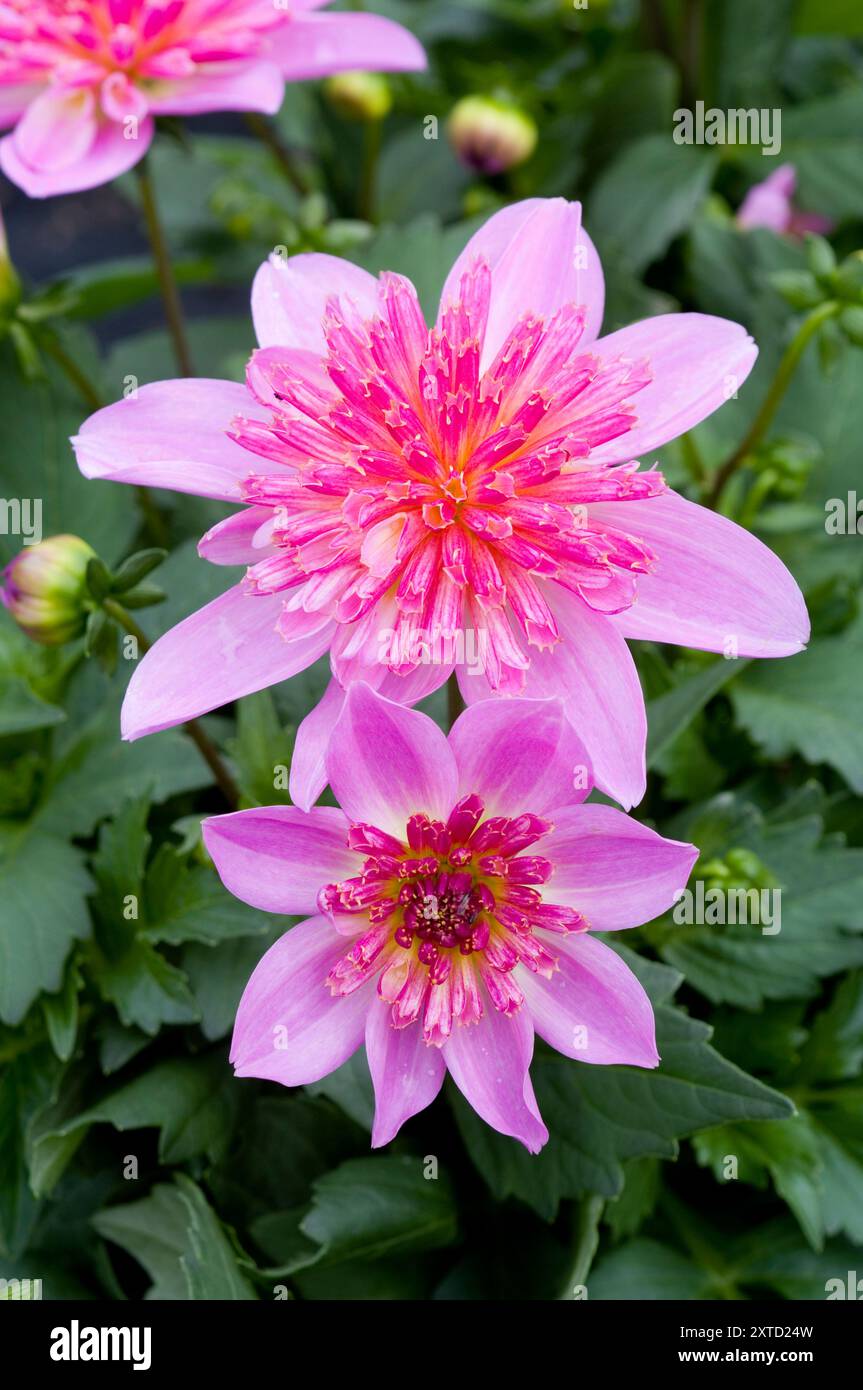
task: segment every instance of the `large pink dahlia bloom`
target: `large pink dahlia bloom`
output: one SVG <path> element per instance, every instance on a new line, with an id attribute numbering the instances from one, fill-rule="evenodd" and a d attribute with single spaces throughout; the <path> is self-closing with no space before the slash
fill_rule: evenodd
<path id="1" fill-rule="evenodd" d="M 264 807 L 206 820 L 204 840 L 229 891 L 270 913 L 315 914 L 287 932 L 264 956 L 246 987 L 237 1015 L 231 1055 L 237 1073 L 295 1085 L 311 1083 L 335 1069 L 365 1043 L 377 1101 L 372 1144 L 383 1145 L 439 1092 L 446 1070 L 483 1120 L 536 1152 L 548 1139 L 529 1078 L 535 1031 L 558 1052 L 588 1063 L 657 1066 L 653 1011 L 643 988 L 620 956 L 591 933 L 635 926 L 666 910 L 685 883 L 698 852 L 690 845 L 667 840 L 609 806 L 578 804 L 587 792 L 574 790 L 572 768 L 584 755 L 559 700 L 484 701 L 463 712 L 447 738 L 430 718 L 384 699 L 360 681 L 352 686 L 326 752 L 328 779 L 341 808 Z"/>
<path id="2" fill-rule="evenodd" d="M 138 162 L 152 141 L 154 116 L 245 110 L 273 113 L 281 106 L 285 81 L 319 77 L 347 69 L 408 70 L 425 66 L 424 50 L 406 30 L 382 17 L 363 14 L 324 15 L 313 13 L 329 0 L 111 0 L 0 0 L 0 129 L 15 128 L 0 144 L 0 166 L 8 177 L 34 198 L 70 192 L 106 183 Z"/>
<path id="3" fill-rule="evenodd" d="M 349 684 L 357 678 L 410 705 L 444 682 L 455 665 L 466 703 L 494 695 L 562 696 L 585 742 L 597 784 L 625 806 L 637 803 L 644 790 L 645 705 L 625 637 L 667 641 L 744 656 L 781 656 L 800 650 L 809 632 L 800 591 L 781 562 L 749 532 L 669 491 L 660 472 L 634 463 L 711 414 L 747 376 L 757 351 L 741 326 L 699 313 L 659 316 L 599 338 L 604 286 L 598 256 L 581 226 L 579 205 L 556 199 L 526 201 L 496 214 L 471 240 L 446 279 L 436 327 L 427 329 L 412 284 L 397 274 L 374 277 L 348 263 L 317 254 L 267 262 L 256 275 L 251 304 L 260 347 L 249 363 L 246 385 L 196 380 L 154 384 L 90 417 L 73 443 L 86 476 L 168 487 L 243 502 L 243 509 L 204 536 L 199 553 L 216 563 L 249 565 L 245 580 L 164 636 L 136 668 L 123 709 L 123 736 L 133 738 L 177 723 L 294 674 L 330 649 L 334 682 L 300 729 L 292 772 L 292 800 L 308 808 L 323 787 L 325 742 Z"/>

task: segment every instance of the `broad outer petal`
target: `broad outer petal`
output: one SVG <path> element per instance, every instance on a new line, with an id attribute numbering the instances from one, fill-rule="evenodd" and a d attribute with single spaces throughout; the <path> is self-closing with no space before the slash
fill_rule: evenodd
<path id="1" fill-rule="evenodd" d="M 378 308 L 378 281 L 366 271 L 340 258 L 325 254 L 301 253 L 287 259 L 275 253 L 257 270 L 252 290 L 252 314 L 255 330 L 260 347 L 292 347 L 323 354 L 326 350 L 322 321 L 327 301 L 331 296 L 345 296 L 355 303 L 364 317 L 374 316 Z"/>
<path id="2" fill-rule="evenodd" d="M 659 1062 L 655 1038 L 655 1022 L 651 1002 L 633 972 L 612 949 L 583 932 L 567 937 L 539 933 L 558 960 L 558 968 L 550 980 L 519 966 L 517 970 L 518 983 L 523 991 L 537 1032 L 549 1045 L 567 1057 L 593 1064 L 628 1064 L 653 1069 Z"/>
<path id="3" fill-rule="evenodd" d="M 518 815 L 528 811 L 540 815 L 552 807 L 583 801 L 590 790 L 587 754 L 567 717 L 563 700 L 493 699 L 473 704 L 458 717 L 448 736 L 459 770 L 459 796 L 475 792 L 484 800 L 487 815 Z"/>
<path id="4" fill-rule="evenodd" d="M 313 1083 L 337 1068 L 357 1050 L 363 1040 L 366 1011 L 377 1001 L 372 980 L 348 996 L 332 996 L 325 982 L 329 972 L 346 951 L 345 942 L 325 918 L 317 916 L 302 922 L 287 932 L 267 951 L 250 978 L 239 1004 L 231 1047 L 231 1057 L 237 1076 L 254 1076 L 290 1086 Z"/>
<path id="5" fill-rule="evenodd" d="M 590 463 L 615 463 L 640 458 L 689 430 L 716 411 L 734 395 L 750 373 L 759 349 L 741 325 L 715 316 L 690 313 L 658 316 L 637 322 L 597 341 L 590 350 L 602 360 L 628 359 L 635 362 L 648 359 L 653 380 L 632 395 L 630 403 L 637 417 L 633 429 L 591 451 Z"/>
<path id="6" fill-rule="evenodd" d="M 756 537 L 726 518 L 670 492 L 632 505 L 605 503 L 589 508 L 598 518 L 645 541 L 656 554 L 655 570 L 637 580 L 635 605 L 610 620 L 624 636 L 674 643 L 744 657 L 779 657 L 799 652 L 809 639 L 810 625 L 803 597 L 793 577 L 776 555 Z"/>
<path id="7" fill-rule="evenodd" d="M 284 95 L 284 78 L 277 63 L 257 60 L 245 64 L 234 62 L 222 71 L 207 71 L 206 66 L 189 78 L 161 82 L 147 96 L 149 108 L 154 114 L 189 115 L 225 111 L 256 111 L 272 115 L 280 109 Z"/>
<path id="8" fill-rule="evenodd" d="M 499 1132 L 516 1138 L 532 1153 L 538 1152 L 548 1140 L 548 1132 L 540 1117 L 529 1073 L 533 1051 L 534 1029 L 526 1006 L 513 1016 L 506 1016 L 496 1010 L 486 998 L 484 1016 L 477 1025 L 456 1025 L 442 1048 L 445 1063 L 456 1085 L 479 1116 Z"/>
<path id="9" fill-rule="evenodd" d="M 433 818 L 446 820 L 455 802 L 457 790 L 457 768 L 445 735 L 430 718 L 379 696 L 364 683 L 352 684 L 329 742 L 326 761 L 329 782 L 336 799 L 352 821 L 372 824 L 400 838 L 404 836 L 406 821 L 414 813 L 423 812 Z"/>
<path id="10" fill-rule="evenodd" d="M 440 1090 L 446 1071 L 445 1063 L 439 1048 L 427 1045 L 423 1039 L 422 1028 L 416 1023 L 400 1030 L 392 1026 L 390 1008 L 381 999 L 375 999 L 368 1010 L 365 1035 L 367 1056 L 375 1092 L 375 1115 L 372 1133 L 372 1147 L 380 1147 L 393 1139 L 405 1121 L 431 1104 Z"/>
<path id="11" fill-rule="evenodd" d="M 581 346 L 591 343 L 599 333 L 604 305 L 604 283 L 599 255 L 581 224 L 581 204 L 558 198 L 535 198 L 516 203 L 493 215 L 468 243 L 450 270 L 441 297 L 441 307 L 458 297 L 459 279 L 479 256 L 489 262 L 492 275 L 491 304 L 481 364 L 485 370 L 520 317 L 528 313 L 549 317 L 564 305 L 572 302 L 585 306 L 587 313 Z"/>
<path id="12" fill-rule="evenodd" d="M 299 915 L 317 911 L 317 895 L 324 885 L 352 876 L 361 866 L 360 856 L 347 848 L 348 822 L 342 811 L 331 807 L 315 807 L 308 813 L 296 807 L 272 805 L 204 819 L 202 826 L 204 841 L 226 888 L 237 898 L 265 912 Z"/>
<path id="13" fill-rule="evenodd" d="M 240 500 L 240 482 L 256 469 L 256 459 L 227 436 L 227 430 L 237 414 L 266 420 L 268 413 L 258 406 L 246 388 L 238 383 L 209 379 L 186 379 L 140 386 L 135 394 L 97 411 L 86 420 L 72 442 L 80 469 L 86 477 L 161 487 L 224 500 Z"/>
<path id="14" fill-rule="evenodd" d="M 292 801 L 307 811 L 317 800 L 327 783 L 326 754 L 332 732 L 344 706 L 345 691 L 333 677 L 319 702 L 302 721 L 297 730 L 291 762 L 289 789 Z"/>
<path id="15" fill-rule="evenodd" d="M 652 920 L 673 904 L 680 890 L 684 889 L 699 852 L 693 845 L 660 837 L 655 831 L 613 807 L 594 804 L 562 808 L 553 814 L 555 829 L 543 839 L 541 853 L 555 864 L 554 873 L 544 889 L 544 900 L 576 908 L 588 919 L 591 929 L 603 931 L 630 928 Z"/>
<path id="16" fill-rule="evenodd" d="M 59 167 L 39 168 L 24 157 L 17 140 L 19 127 L 0 142 L 0 170 L 30 197 L 40 198 L 87 190 L 110 182 L 130 169 L 142 159 L 152 142 L 155 126 L 151 116 L 139 119 L 134 138 L 126 139 L 123 124 L 110 120 L 100 120 L 93 131 L 91 140 L 78 156 Z"/>
<path id="17" fill-rule="evenodd" d="M 410 32 L 392 21 L 374 14 L 342 13 L 331 15 L 306 13 L 294 15 L 286 26 L 272 37 L 272 53 L 285 78 L 292 81 L 318 78 L 348 70 L 393 71 L 416 71 L 426 67 L 426 56 L 422 47 Z"/>
<path id="18" fill-rule="evenodd" d="M 319 615 L 293 614 L 296 635 L 287 641 L 276 629 L 282 610 L 282 595 L 251 596 L 238 585 L 190 616 L 161 637 L 139 663 L 128 686 L 121 715 L 122 736 L 129 740 L 178 724 L 289 677 L 306 668 L 328 648 L 334 625 Z"/>
<path id="19" fill-rule="evenodd" d="M 585 745 L 595 784 L 627 808 L 641 801 L 646 785 L 645 757 L 646 721 L 643 696 L 635 665 L 620 632 L 606 616 L 594 612 L 577 597 L 551 585 L 548 592 L 562 640 L 551 652 L 533 652 L 523 694 L 533 697 L 563 697 L 571 722 Z"/>

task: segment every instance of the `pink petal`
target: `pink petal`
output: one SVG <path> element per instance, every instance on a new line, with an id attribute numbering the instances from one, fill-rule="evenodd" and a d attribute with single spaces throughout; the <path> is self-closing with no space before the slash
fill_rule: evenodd
<path id="1" fill-rule="evenodd" d="M 41 84 L 11 85 L 4 83 L 0 88 L 0 130 L 5 130 L 16 124 L 31 105 L 39 96 L 43 89 Z"/>
<path id="2" fill-rule="evenodd" d="M 220 565 L 252 565 L 275 552 L 276 548 L 271 541 L 274 514 L 272 508 L 261 506 L 250 506 L 230 516 L 210 529 L 202 538 L 197 547 L 199 555 L 212 563 Z"/>
<path id="3" fill-rule="evenodd" d="M 237 413 L 266 419 L 266 412 L 255 403 L 247 389 L 238 383 L 209 379 L 189 379 L 155 383 L 140 387 L 137 393 L 96 412 L 88 418 L 72 441 L 80 469 L 86 477 L 166 487 L 182 492 L 228 500 L 239 500 L 239 483 L 255 469 L 256 459 L 227 437 L 226 431 Z"/>
<path id="4" fill-rule="evenodd" d="M 148 116 L 139 121 L 133 138 L 126 138 L 123 124 L 108 120 L 91 123 L 89 117 L 75 121 L 60 121 L 59 125 L 70 137 L 64 147 L 62 164 L 57 164 L 49 153 L 50 167 L 37 165 L 23 153 L 19 138 L 25 116 L 14 132 L 0 142 L 0 170 L 30 197 L 39 198 L 86 190 L 110 182 L 133 167 L 145 154 L 152 140 L 155 128 L 152 117 Z M 26 147 L 34 153 L 49 150 L 50 143 L 43 130 L 31 131 Z M 90 137 L 85 146 L 84 140 L 88 130 Z"/>
<path id="5" fill-rule="evenodd" d="M 122 737 L 130 740 L 185 721 L 298 673 L 319 657 L 330 643 L 333 624 L 320 615 L 293 614 L 294 634 L 288 641 L 276 629 L 276 622 L 284 622 L 281 595 L 251 596 L 237 585 L 164 634 L 140 661 L 127 688 L 121 716 Z"/>
<path id="6" fill-rule="evenodd" d="M 449 273 L 441 297 L 441 307 L 458 297 L 461 276 L 479 256 L 490 264 L 492 275 L 491 306 L 482 359 L 483 370 L 490 364 L 508 333 L 523 314 L 532 313 L 549 317 L 565 304 L 575 302 L 586 307 L 587 316 L 581 345 L 589 344 L 599 333 L 604 303 L 604 283 L 599 256 L 581 224 L 581 205 L 560 198 L 544 199 L 535 198 L 516 203 L 493 215 L 468 243 Z"/>
<path id="7" fill-rule="evenodd" d="M 351 686 L 341 714 L 332 733 L 326 757 L 328 779 L 336 799 L 352 821 L 371 824 L 403 838 L 407 820 L 412 814 L 425 812 L 431 818 L 446 820 L 457 798 L 457 767 L 444 734 L 430 718 L 380 697 L 363 682 Z"/>
<path id="8" fill-rule="evenodd" d="M 541 1119 L 529 1074 L 533 1050 L 534 1029 L 526 1007 L 512 1017 L 503 1015 L 486 1000 L 484 1016 L 478 1024 L 456 1026 L 442 1048 L 445 1063 L 456 1085 L 479 1116 L 499 1132 L 516 1138 L 532 1153 L 538 1152 L 548 1140 L 548 1132 Z"/>
<path id="9" fill-rule="evenodd" d="M 348 821 L 340 809 L 320 806 L 307 813 L 294 806 L 268 806 L 205 819 L 202 824 L 204 842 L 227 889 L 237 898 L 267 912 L 294 915 L 316 912 L 318 892 L 325 884 L 352 876 L 361 866 L 358 854 L 347 849 Z"/>
<path id="10" fill-rule="evenodd" d="M 527 811 L 540 814 L 550 808 L 583 801 L 590 790 L 589 766 L 584 748 L 567 717 L 563 700 L 493 699 L 472 705 L 458 717 L 448 737 L 459 771 L 459 796 L 475 792 L 483 799 L 487 815 L 518 815 Z M 581 773 L 579 789 L 574 786 L 576 770 Z"/>
<path id="11" fill-rule="evenodd" d="M 303 253 L 286 259 L 274 253 L 256 272 L 252 290 L 252 314 L 258 342 L 262 348 L 275 346 L 299 348 L 319 354 L 325 354 L 326 345 L 321 324 L 327 300 L 332 296 L 345 296 L 355 303 L 364 317 L 371 317 L 378 310 L 378 281 L 366 271 L 337 257 L 315 253 Z"/>
<path id="12" fill-rule="evenodd" d="M 428 1106 L 437 1097 L 447 1069 L 439 1048 L 425 1044 L 421 1027 L 417 1024 L 401 1029 L 392 1027 L 389 1007 L 378 999 L 369 1008 L 366 1024 L 366 1050 L 374 1088 L 376 1104 L 372 1140 L 372 1147 L 381 1147 L 393 1139 L 405 1121 Z"/>
<path id="13" fill-rule="evenodd" d="M 612 949 L 582 932 L 571 937 L 546 936 L 546 943 L 558 959 L 558 968 L 550 980 L 519 967 L 518 982 L 523 991 L 537 1032 L 550 1046 L 567 1057 L 593 1064 L 627 1064 L 653 1069 L 659 1062 L 655 1039 L 655 1022 L 651 1002 L 633 972 Z"/>
<path id="14" fill-rule="evenodd" d="M 362 1043 L 366 1011 L 377 1003 L 372 980 L 348 995 L 332 997 L 325 983 L 328 973 L 345 952 L 345 942 L 323 917 L 313 917 L 292 928 L 268 950 L 252 975 L 240 1001 L 232 1040 L 231 1057 L 237 1076 L 254 1076 L 290 1086 L 311 1083 L 330 1073 L 350 1057 Z"/>
<path id="15" fill-rule="evenodd" d="M 287 80 L 315 79 L 346 70 L 397 71 L 421 70 L 427 66 L 423 48 L 409 32 L 394 22 L 373 14 L 349 14 L 325 15 L 305 13 L 293 16 L 290 22 L 273 37 L 273 55 Z"/>
<path id="16" fill-rule="evenodd" d="M 631 928 L 652 920 L 671 906 L 687 882 L 692 867 L 698 856 L 698 850 L 690 844 L 669 840 L 613 807 L 597 804 L 562 808 L 554 814 L 555 829 L 542 840 L 542 854 L 556 866 L 544 892 L 547 901 L 575 908 L 586 917 L 592 930 L 604 931 Z"/>
<path id="17" fill-rule="evenodd" d="M 96 137 L 98 126 L 97 106 L 93 92 L 87 89 L 64 89 L 51 86 L 41 93 L 28 108 L 18 124 L 13 137 L 14 147 L 21 160 L 35 172 L 50 174 L 77 163 L 86 157 Z"/>
<path id="18" fill-rule="evenodd" d="M 195 76 L 174 81 L 161 81 L 148 101 L 153 114 L 190 115 L 222 111 L 257 111 L 272 115 L 280 109 L 284 95 L 284 78 L 278 66 L 273 62 L 256 61 L 246 64 L 234 62 L 224 72 L 208 71 L 205 65 Z"/>
<path id="19" fill-rule="evenodd" d="M 765 227 L 781 235 L 789 230 L 793 212 L 792 201 L 796 186 L 796 171 L 792 164 L 786 162 L 764 180 L 750 188 L 738 211 L 736 221 L 743 228 Z"/>
<path id="20" fill-rule="evenodd" d="M 622 358 L 637 362 L 647 358 L 653 380 L 632 395 L 631 405 L 637 418 L 633 429 L 591 451 L 591 463 L 623 462 L 640 457 L 678 437 L 719 409 L 741 387 L 756 360 L 758 349 L 743 327 L 722 318 L 699 314 L 675 314 L 657 316 L 626 327 L 596 342 L 591 351 L 604 361 Z"/>
<path id="21" fill-rule="evenodd" d="M 345 692 L 337 680 L 331 679 L 322 698 L 302 721 L 297 729 L 291 763 L 289 789 L 292 802 L 308 811 L 318 799 L 327 782 L 326 753 L 332 731 L 344 707 Z"/>
<path id="22" fill-rule="evenodd" d="M 647 542 L 658 559 L 653 573 L 638 578 L 634 606 L 610 620 L 624 636 L 674 643 L 744 657 L 778 657 L 801 651 L 811 631 L 803 597 L 793 577 L 772 551 L 750 533 L 724 517 L 670 492 L 628 507 L 618 503 L 591 505 L 590 514 Z"/>
<path id="23" fill-rule="evenodd" d="M 607 617 L 593 612 L 578 598 L 550 585 L 550 596 L 562 640 L 551 652 L 533 652 L 523 694 L 536 698 L 563 697 L 571 723 L 584 742 L 596 785 L 626 807 L 639 803 L 646 786 L 645 756 L 646 720 L 642 690 L 632 658 L 620 632 Z"/>

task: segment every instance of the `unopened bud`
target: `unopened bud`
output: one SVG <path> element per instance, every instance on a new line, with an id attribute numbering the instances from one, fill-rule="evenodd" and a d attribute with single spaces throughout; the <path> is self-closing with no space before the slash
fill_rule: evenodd
<path id="1" fill-rule="evenodd" d="M 88 611 L 84 604 L 87 589 L 86 576 L 88 563 L 96 554 L 85 541 L 74 535 L 58 535 L 26 548 L 9 563 L 3 572 L 0 598 L 15 621 L 30 638 L 45 645 L 59 645 L 78 636 L 83 632 Z"/>
<path id="2" fill-rule="evenodd" d="M 336 111 L 345 118 L 365 122 L 380 121 L 388 115 L 392 105 L 392 94 L 387 80 L 380 74 L 361 71 L 350 71 L 331 76 L 324 85 L 325 96 Z"/>
<path id="3" fill-rule="evenodd" d="M 518 107 L 488 97 L 470 96 L 460 100 L 452 110 L 448 124 L 449 138 L 461 161 L 470 168 L 488 176 L 502 172 L 525 162 L 534 151 L 538 138 L 537 128 L 531 117 Z"/>

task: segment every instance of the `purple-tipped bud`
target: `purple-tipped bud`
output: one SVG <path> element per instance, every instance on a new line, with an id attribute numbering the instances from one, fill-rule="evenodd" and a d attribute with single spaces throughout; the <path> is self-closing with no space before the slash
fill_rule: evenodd
<path id="1" fill-rule="evenodd" d="M 503 172 L 524 162 L 531 156 L 537 144 L 538 132 L 534 121 L 520 108 L 489 97 L 470 96 L 460 100 L 452 110 L 448 124 L 448 136 L 462 163 L 479 173 L 491 175 Z"/>
<path id="2" fill-rule="evenodd" d="M 31 639 L 46 645 L 60 645 L 82 634 L 87 616 L 84 600 L 86 593 L 86 574 L 88 563 L 96 554 L 85 541 L 74 535 L 58 535 L 22 550 L 6 567 L 3 573 L 0 597 L 16 623 Z"/>

